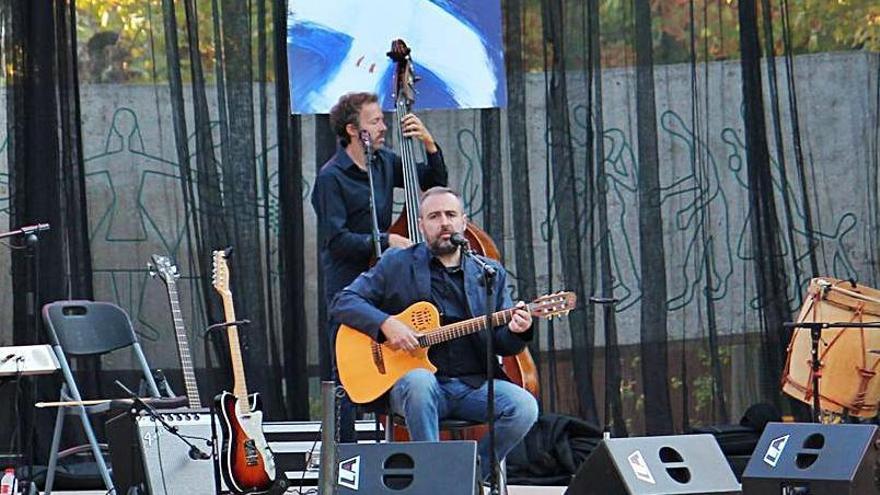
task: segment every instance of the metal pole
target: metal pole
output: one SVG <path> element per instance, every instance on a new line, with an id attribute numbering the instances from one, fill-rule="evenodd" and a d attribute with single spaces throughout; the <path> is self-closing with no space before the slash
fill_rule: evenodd
<path id="1" fill-rule="evenodd" d="M 321 381 L 322 413 L 320 472 L 320 481 L 319 486 L 321 495 L 331 495 L 335 493 L 335 468 L 337 463 L 335 446 L 336 438 L 336 406 L 335 391 L 336 385 L 334 381 Z"/>

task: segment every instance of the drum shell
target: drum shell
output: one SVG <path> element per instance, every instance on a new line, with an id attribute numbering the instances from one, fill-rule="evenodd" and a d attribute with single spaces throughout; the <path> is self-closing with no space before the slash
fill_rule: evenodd
<path id="1" fill-rule="evenodd" d="M 877 407 L 880 400 L 880 379 L 876 375 L 880 361 L 880 355 L 870 351 L 880 350 L 880 328 L 850 327 L 822 329 L 822 339 L 819 345 L 821 367 L 820 384 L 820 408 L 824 411 L 869 418 L 877 415 Z M 880 291 L 866 286 L 854 286 L 851 282 L 824 277 L 811 280 L 808 293 L 799 313 L 797 322 L 825 322 L 829 323 L 848 322 L 864 323 L 880 321 Z M 794 330 L 789 346 L 782 386 L 783 392 L 808 404 L 812 404 L 811 339 L 811 329 L 799 328 Z"/>

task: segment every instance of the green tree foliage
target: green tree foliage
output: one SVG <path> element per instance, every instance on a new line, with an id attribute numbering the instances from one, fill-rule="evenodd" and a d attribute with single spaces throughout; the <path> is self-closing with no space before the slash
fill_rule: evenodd
<path id="1" fill-rule="evenodd" d="M 80 49 L 80 76 L 83 82 L 128 82 L 140 83 L 167 79 L 163 16 L 163 0 L 77 0 L 77 32 Z M 695 30 L 696 51 L 698 61 L 738 58 L 738 2 L 734 0 L 651 0 L 654 21 L 655 61 L 659 63 L 681 63 L 690 60 L 691 29 Z M 880 51 L 880 3 L 876 0 L 787 0 L 792 54 L 848 50 Z M 633 0 L 599 0 L 603 67 L 627 66 L 633 63 Z M 586 0 L 565 0 L 568 67 L 574 70 L 584 67 L 586 59 Z M 541 26 L 541 7 L 544 2 L 557 0 L 526 0 L 523 18 L 527 67 L 531 71 L 542 71 L 545 66 L 545 49 Z M 193 0 L 197 10 L 201 59 L 206 76 L 212 77 L 215 57 L 213 33 L 214 12 L 212 0 Z M 773 22 L 774 50 L 777 55 L 784 54 L 782 0 L 770 0 Z M 176 6 L 184 76 L 189 75 L 183 2 L 177 1 Z M 251 24 L 256 48 L 255 9 L 252 8 Z"/>
<path id="2" fill-rule="evenodd" d="M 738 0 L 651 0 L 653 19 L 655 63 L 683 63 L 690 59 L 691 33 L 693 29 L 698 61 L 734 59 L 739 57 Z M 880 3 L 876 0 L 787 0 L 791 47 L 791 53 L 798 54 L 850 50 L 880 51 Z M 602 60 L 603 67 L 629 66 L 634 62 L 633 38 L 634 34 L 633 0 L 599 0 Z M 566 49 L 569 67 L 574 70 L 582 68 L 585 61 L 586 0 L 565 0 L 567 41 Z M 541 3 L 554 0 L 526 0 L 524 17 L 525 54 L 529 71 L 541 71 L 544 66 L 544 53 L 541 24 Z M 770 0 L 775 55 L 786 54 L 783 32 L 783 0 Z"/>
<path id="3" fill-rule="evenodd" d="M 77 39 L 79 47 L 80 80 L 85 83 L 142 83 L 167 80 L 167 58 L 165 42 L 163 0 L 77 0 Z M 210 0 L 192 0 L 198 20 L 198 32 L 201 63 L 206 77 L 211 80 L 214 74 L 216 56 L 214 34 L 214 4 L 221 4 Z M 176 0 L 175 5 L 181 68 L 184 78 L 188 79 L 190 75 L 190 64 L 184 2 Z M 256 25 L 256 2 L 250 2 L 252 6 L 251 16 L 252 46 L 256 50 L 257 41 Z M 266 27 L 271 30 L 271 19 L 267 18 Z M 272 37 L 271 31 L 266 37 L 271 41 Z M 268 12 L 270 1 L 265 0 Z"/>

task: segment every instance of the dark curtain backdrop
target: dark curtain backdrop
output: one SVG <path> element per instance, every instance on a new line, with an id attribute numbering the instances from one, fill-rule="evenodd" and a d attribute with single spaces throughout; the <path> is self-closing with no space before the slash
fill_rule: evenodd
<path id="1" fill-rule="evenodd" d="M 13 312 L 11 320 L 12 345 L 28 345 L 48 342 L 39 317 L 34 315 L 34 299 L 40 303 L 61 299 L 87 299 L 92 297 L 91 260 L 87 231 L 86 203 L 77 74 L 75 14 L 72 2 L 14 2 L 2 3 L 3 55 L 6 62 L 6 101 L 9 185 L 9 226 L 13 228 L 47 222 L 51 229 L 26 242 L 23 237 L 11 238 Z M 42 428 L 54 419 L 53 411 L 34 412 L 33 403 L 38 400 L 56 400 L 60 381 L 48 376 L 21 382 L 16 413 L 6 416 L 4 433 L 14 432 L 14 440 L 28 452 L 32 449 L 40 456 L 47 450 L 51 440 L 51 428 Z M 78 362 L 82 376 L 92 379 L 84 385 L 83 392 L 96 396 L 101 391 L 94 380 L 100 368 L 96 362 Z"/>
<path id="2" fill-rule="evenodd" d="M 503 251 L 519 299 L 563 289 L 577 292 L 581 304 L 562 321 L 543 322 L 531 350 L 540 366 L 542 410 L 576 415 L 621 434 L 681 432 L 699 424 L 735 421 L 746 405 L 763 400 L 791 410 L 778 391 L 788 337 L 780 328 L 798 306 L 809 277 L 825 274 L 876 282 L 877 176 L 880 118 L 876 109 L 864 146 L 869 166 L 866 216 L 822 207 L 829 195 L 822 174 L 832 166 L 812 158 L 822 150 L 815 121 L 798 81 L 793 46 L 789 2 L 742 0 L 733 8 L 725 2 L 607 2 L 600 0 L 502 0 L 508 107 L 425 115 L 442 141 L 453 178 L 461 179 L 473 151 L 474 175 L 451 185 L 479 184 L 470 211 Z M 39 238 L 39 287 L 31 287 L 27 250 L 11 250 L 12 293 L 8 334 L 16 345 L 46 340 L 32 322 L 29 299 L 94 298 L 115 301 L 129 311 L 151 362 L 166 370 L 171 385 L 183 393 L 167 302 L 145 265 L 151 254 L 171 255 L 181 271 L 180 291 L 203 400 L 231 386 L 225 334 L 204 330 L 224 317 L 212 280 L 211 251 L 232 245 L 231 282 L 238 318 L 251 321 L 240 329 L 249 388 L 263 394 L 268 420 L 317 418 L 316 379 L 330 377 L 329 342 L 318 336 L 326 320 L 309 197 L 312 176 L 337 148 L 325 116 L 292 116 L 286 50 L 288 0 L 145 0 L 137 9 L 140 29 L 131 42 L 71 1 L 43 2 L 0 0 L 5 84 L 10 227 L 47 221 L 53 228 Z M 111 394 L 113 377 L 133 369 L 124 359 L 109 366 L 78 362 L 77 371 L 95 385 L 87 395 Z M 687 19 L 678 39 L 660 29 L 671 13 Z M 862 259 L 850 260 L 850 231 L 870 245 Z M 39 380 L 37 395 L 54 399 L 56 380 Z M 718 39 L 737 59 L 726 62 L 709 51 Z M 874 75 L 865 91 L 880 106 L 880 76 Z M 36 448 L 44 451 L 52 427 L 40 428 Z M 462 144 L 465 131 L 475 138 L 472 151 Z M 736 33 L 717 20 L 732 17 Z M 462 125 L 471 116 L 472 129 L 444 129 Z M 34 398 L 24 394 L 19 407 L 28 407 Z"/>
<path id="3" fill-rule="evenodd" d="M 622 435 L 634 430 L 654 434 L 684 431 L 702 423 L 736 421 L 749 403 L 764 401 L 798 414 L 803 408 L 779 395 L 779 385 L 790 335 L 781 332 L 781 322 L 791 319 L 810 277 L 848 271 L 829 261 L 817 233 L 823 230 L 812 213 L 818 192 L 805 162 L 788 3 L 743 1 L 729 10 L 714 2 L 622 2 L 546 0 L 531 2 L 504 1 L 509 106 L 507 111 L 509 166 L 504 172 L 513 192 L 522 190 L 521 174 L 543 175 L 544 194 L 524 209 L 520 193 L 511 204 L 514 225 L 505 232 L 513 238 L 515 256 L 507 255 L 508 264 L 521 274 L 520 286 L 530 292 L 534 263 L 530 253 L 546 251 L 538 293 L 563 287 L 577 291 L 583 304 L 568 316 L 568 339 L 561 339 L 550 322 L 540 359 L 544 409 L 574 413 Z M 528 108 L 519 74 L 525 64 L 544 72 L 535 79 L 543 83 L 544 126 L 526 125 Z M 718 85 L 710 51 L 711 43 L 735 48 L 742 77 L 735 87 Z M 730 253 L 731 192 L 719 184 L 733 170 L 745 191 L 745 202 L 733 207 L 745 212 L 745 227 L 739 234 L 735 258 Z M 525 212 L 542 210 L 547 213 L 537 242 L 521 232 L 531 221 Z M 524 160 L 537 156 L 528 147 L 542 131 L 546 150 L 543 170 Z M 737 132 L 741 156 L 727 155 L 729 169 L 719 168 L 725 155 L 713 141 L 729 142 Z M 733 123 L 718 124 L 728 99 L 743 106 Z M 683 93 L 667 65 L 672 60 L 687 67 Z M 672 171 L 669 154 L 683 145 L 686 171 Z M 686 19 L 678 40 L 662 29 L 671 17 Z M 741 319 L 732 323 L 729 303 L 743 297 Z M 729 285 L 733 273 L 745 283 L 737 296 Z M 726 31 L 721 16 L 734 16 L 739 29 Z M 745 367 L 733 368 L 732 355 L 742 351 Z M 616 301 L 612 304 L 588 303 L 589 296 Z M 542 57 L 521 58 L 530 47 Z M 783 19 L 773 25 L 771 9 Z M 603 84 L 613 80 L 610 97 Z M 869 281 L 877 276 L 874 272 L 861 274 Z M 736 396 L 737 410 L 731 410 L 731 396 Z M 762 82 L 762 67 L 770 79 Z"/>
<path id="4" fill-rule="evenodd" d="M 83 138 L 107 131 L 83 130 L 82 99 L 93 101 L 103 86 L 90 84 L 120 74 L 100 65 L 94 48 L 106 35 L 78 41 L 76 3 L 4 1 L 0 6 L 3 21 L 10 208 L 9 227 L 48 222 L 52 229 L 39 237 L 39 287 L 31 288 L 30 251 L 21 248 L 12 252 L 13 344 L 46 343 L 45 333 L 32 325 L 31 301 L 35 292 L 40 304 L 59 299 L 92 298 L 115 301 L 129 311 L 152 365 L 165 369 L 173 389 L 184 394 L 167 302 L 148 276 L 149 254 L 171 255 L 182 275 L 179 285 L 203 403 L 223 389 L 231 389 L 226 338 L 222 332 L 204 333 L 206 326 L 223 320 L 222 306 L 212 286 L 211 250 L 232 246 L 235 251 L 229 262 L 237 317 L 251 322 L 240 330 L 250 392 L 261 392 L 268 420 L 308 419 L 309 413 L 304 284 L 302 174 L 299 119 L 290 116 L 286 64 L 284 40 L 286 1 L 208 2 L 162 0 L 147 5 L 152 69 L 147 94 L 152 94 L 159 122 L 159 150 L 142 136 L 152 119 L 129 104 L 117 110 L 101 151 L 84 150 Z M 87 398 L 120 395 L 112 383 L 117 376 L 133 374 L 124 356 L 108 368 L 92 361 L 75 364 Z M 20 398 L 25 432 L 35 431 L 38 461 L 47 454 L 54 416 L 51 411 L 36 416 L 38 428 L 29 427 L 34 398 L 26 385 Z M 132 177 L 136 186 L 161 177 L 164 212 L 148 208 L 145 188 L 129 189 Z M 40 400 L 57 400 L 58 380 L 50 378 L 37 381 L 36 391 Z M 75 428 L 68 428 L 67 444 L 79 441 Z M 22 443 L 9 429 L 2 439 Z M 112 191 L 110 203 L 100 201 L 103 190 Z M 163 217 L 175 225 L 171 236 L 163 223 Z M 116 165 L 131 165 L 117 175 Z M 202 56 L 208 46 L 214 60 Z"/>

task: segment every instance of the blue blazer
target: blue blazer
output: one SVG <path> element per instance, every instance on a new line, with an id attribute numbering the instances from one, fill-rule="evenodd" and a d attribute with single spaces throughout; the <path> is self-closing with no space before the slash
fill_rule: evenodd
<path id="1" fill-rule="evenodd" d="M 369 335 L 375 340 L 380 341 L 380 326 L 390 316 L 401 312 L 414 303 L 420 301 L 431 301 L 430 251 L 423 242 L 405 249 L 391 250 L 383 255 L 380 262 L 338 293 L 331 305 L 331 313 L 335 320 Z M 485 289 L 482 283 L 482 271 L 476 262 L 467 257 L 461 261 L 464 272 L 464 286 L 468 307 L 472 317 L 485 315 Z M 496 353 L 503 356 L 513 355 L 522 351 L 533 336 L 533 329 L 516 335 L 505 325 L 493 329 L 493 346 Z M 482 258 L 497 269 L 493 291 L 495 311 L 512 307 L 513 303 L 507 288 L 507 273 L 496 261 Z M 486 332 L 480 332 L 481 352 L 486 355 Z M 499 366 L 494 376 L 504 377 Z"/>

